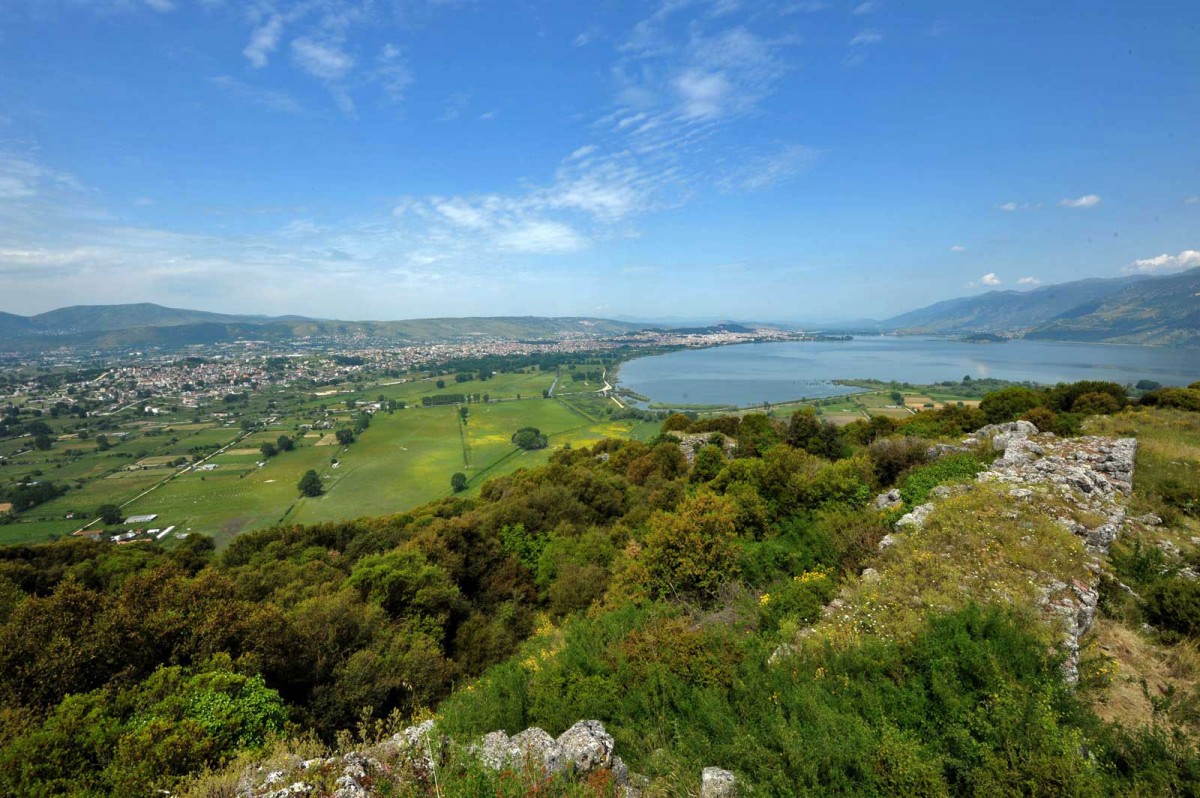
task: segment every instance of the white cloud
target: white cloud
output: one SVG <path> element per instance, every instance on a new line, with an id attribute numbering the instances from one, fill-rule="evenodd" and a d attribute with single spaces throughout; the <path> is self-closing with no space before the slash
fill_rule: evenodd
<path id="1" fill-rule="evenodd" d="M 569 226 L 556 222 L 540 220 L 527 222 L 496 236 L 496 244 L 503 249 L 515 252 L 537 254 L 548 254 L 573 252 L 583 248 L 586 244 L 585 240 Z"/>
<path id="2" fill-rule="evenodd" d="M 1124 269 L 1125 273 L 1136 274 L 1156 274 L 1177 272 L 1200 266 L 1200 250 L 1185 250 L 1176 255 L 1162 254 L 1154 257 L 1138 260 Z"/>
<path id="3" fill-rule="evenodd" d="M 979 282 L 983 285 L 992 287 L 1000 285 L 1002 281 L 997 277 L 995 273 L 987 273 L 981 277 Z"/>
<path id="4" fill-rule="evenodd" d="M 1042 280 L 1036 277 L 1026 276 L 1018 279 L 1018 285 L 1035 286 L 1042 284 Z"/>
<path id="5" fill-rule="evenodd" d="M 858 32 L 848 43 L 852 47 L 872 45 L 882 42 L 884 37 L 880 32 L 873 30 L 865 30 Z"/>
<path id="6" fill-rule="evenodd" d="M 590 42 L 591 36 L 588 32 L 578 34 L 573 41 L 573 46 L 578 47 L 584 47 Z"/>
<path id="7" fill-rule="evenodd" d="M 1010 201 L 999 205 L 995 206 L 998 210 L 1009 212 L 1013 212 L 1018 210 L 1019 208 L 1018 204 Z"/>
<path id="8" fill-rule="evenodd" d="M 580 160 L 594 153 L 598 148 L 594 145 L 584 145 L 573 151 L 568 157 L 569 160 Z"/>
<path id="9" fill-rule="evenodd" d="M 283 19 L 278 15 L 273 15 L 264 23 L 255 28 L 251 35 L 249 42 L 243 50 L 243 54 L 255 68 L 261 68 L 267 65 L 271 54 L 277 49 L 283 30 Z"/>
<path id="10" fill-rule="evenodd" d="M 167 13 L 174 10 L 175 6 L 172 0 L 144 0 L 145 4 L 152 10 L 161 13 Z"/>
<path id="11" fill-rule="evenodd" d="M 1200 196 L 1192 196 L 1185 200 L 1185 204 L 1194 205 L 1200 205 Z"/>
<path id="12" fill-rule="evenodd" d="M 869 0 L 861 3 L 852 9 L 852 14 L 858 16 L 870 14 L 878 10 L 880 6 L 879 0 Z"/>
<path id="13" fill-rule="evenodd" d="M 967 247 L 960 245 L 955 245 L 950 247 L 951 252 L 959 253 L 967 251 Z"/>
<path id="14" fill-rule="evenodd" d="M 1065 198 L 1059 201 L 1059 205 L 1063 207 L 1074 208 L 1092 208 L 1097 206 L 1101 203 L 1101 199 L 1098 195 L 1090 194 L 1075 198 Z"/>
<path id="15" fill-rule="evenodd" d="M 354 67 L 355 61 L 353 57 L 343 51 L 336 42 L 324 42 L 308 37 L 302 37 L 291 41 L 291 49 L 294 62 L 300 67 L 314 76 L 326 81 L 338 81 L 346 77 Z"/>
<path id="16" fill-rule="evenodd" d="M 1026 211 L 1039 209 L 1043 206 L 1041 204 L 1025 203 L 1019 203 L 1010 201 L 994 206 L 995 209 L 1006 212 Z"/>
<path id="17" fill-rule="evenodd" d="M 686 71 L 675 80 L 675 87 L 681 98 L 685 115 L 693 119 L 704 119 L 718 116 L 724 111 L 726 102 L 733 88 L 728 78 L 721 72 L 704 72 L 694 69 Z"/>

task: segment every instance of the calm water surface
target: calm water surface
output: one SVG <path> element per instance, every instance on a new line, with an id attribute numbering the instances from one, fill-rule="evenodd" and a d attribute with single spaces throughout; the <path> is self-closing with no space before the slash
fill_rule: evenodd
<path id="1" fill-rule="evenodd" d="M 831 380 L 868 378 L 924 384 L 972 376 L 1053 384 L 1061 381 L 1102 380 L 1129 383 L 1148 378 L 1170 386 L 1200 381 L 1200 349 L 1076 344 L 1022 340 L 993 344 L 970 344 L 939 337 L 861 337 L 848 342 L 794 342 L 751 344 L 682 351 L 636 359 L 620 366 L 619 384 L 649 398 L 652 402 L 674 404 L 728 404 L 745 405 L 848 394 L 857 389 L 833 384 Z"/>

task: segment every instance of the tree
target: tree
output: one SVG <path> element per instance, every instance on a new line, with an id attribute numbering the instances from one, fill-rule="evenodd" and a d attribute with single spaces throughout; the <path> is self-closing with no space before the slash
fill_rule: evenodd
<path id="1" fill-rule="evenodd" d="M 355 440 L 355 434 L 353 430 L 349 428 L 342 428 L 337 430 L 335 434 L 337 442 L 342 445 L 347 445 L 352 444 Z"/>
<path id="2" fill-rule="evenodd" d="M 689 431 L 692 425 L 692 419 L 681 413 L 672 413 L 665 421 L 662 427 L 662 432 L 669 432 L 676 431 L 685 432 Z"/>
<path id="3" fill-rule="evenodd" d="M 53 442 L 52 438 L 48 435 L 44 433 L 39 433 L 35 438 L 34 446 L 39 450 L 48 450 L 52 448 Z"/>
<path id="4" fill-rule="evenodd" d="M 105 504 L 98 507 L 97 514 L 104 525 L 111 525 L 120 524 L 123 520 L 124 516 L 120 507 L 114 504 Z"/>
<path id="5" fill-rule="evenodd" d="M 278 454 L 278 450 L 276 446 L 269 442 L 264 442 L 260 447 L 260 451 L 265 459 L 269 459 Z"/>
<path id="6" fill-rule="evenodd" d="M 438 379 L 435 384 L 438 389 L 446 388 L 445 387 L 446 384 L 444 379 Z"/>
<path id="7" fill-rule="evenodd" d="M 527 450 L 533 450 L 545 448 L 548 444 L 548 439 L 546 435 L 542 434 L 538 428 L 534 427 L 525 427 L 520 429 L 512 436 L 511 441 L 520 448 Z"/>
<path id="8" fill-rule="evenodd" d="M 465 423 L 467 422 L 469 411 L 466 406 L 460 406 L 458 411 L 461 420 Z"/>
<path id="9" fill-rule="evenodd" d="M 1035 408 L 1046 404 L 1046 397 L 1043 392 L 1021 386 L 1013 386 L 989 393 L 981 401 L 979 406 L 989 423 L 1001 423 L 1011 421 Z"/>
<path id="10" fill-rule="evenodd" d="M 98 451 L 107 451 L 111 446 L 106 435 L 100 433 L 96 438 L 96 446 Z"/>
<path id="11" fill-rule="evenodd" d="M 323 486 L 320 478 L 315 470 L 309 469 L 303 476 L 297 485 L 302 495 L 309 497 L 315 497 L 323 494 Z"/>
<path id="12" fill-rule="evenodd" d="M 455 472 L 452 476 L 450 481 L 453 492 L 461 492 L 467 488 L 468 482 L 466 475 L 461 472 Z"/>
<path id="13" fill-rule="evenodd" d="M 283 452 L 292 451 L 295 447 L 294 439 L 286 435 L 281 435 L 277 440 L 276 445 L 279 452 Z"/>

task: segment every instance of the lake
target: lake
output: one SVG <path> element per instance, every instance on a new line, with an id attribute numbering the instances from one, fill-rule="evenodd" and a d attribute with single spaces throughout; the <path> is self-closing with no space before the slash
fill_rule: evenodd
<path id="1" fill-rule="evenodd" d="M 635 359 L 620 366 L 618 384 L 659 403 L 679 405 L 751 405 L 850 394 L 859 389 L 832 383 L 838 379 L 873 379 L 923 384 L 962 379 L 965 375 L 1051 384 L 1064 381 L 1107 380 L 1125 384 L 1148 378 L 1167 385 L 1184 385 L 1200 379 L 1200 349 L 1126 346 L 1017 340 L 1003 343 L 974 344 L 936 337 L 865 336 L 842 342 L 825 341 L 748 344 L 681 351 Z"/>

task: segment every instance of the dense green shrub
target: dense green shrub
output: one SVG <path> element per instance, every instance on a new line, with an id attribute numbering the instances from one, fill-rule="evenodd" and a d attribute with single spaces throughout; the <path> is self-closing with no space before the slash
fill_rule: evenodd
<path id="1" fill-rule="evenodd" d="M 904 478 L 900 493 L 907 507 L 913 507 L 928 501 L 931 491 L 939 485 L 970 480 L 987 467 L 974 454 L 962 453 L 945 456 L 928 465 L 915 469 Z"/>

